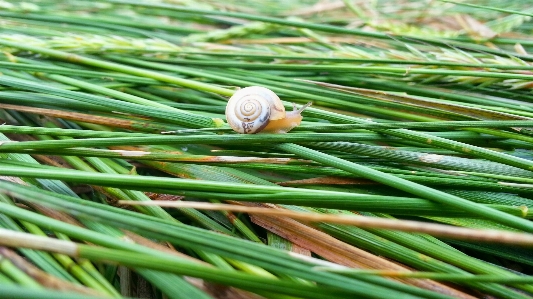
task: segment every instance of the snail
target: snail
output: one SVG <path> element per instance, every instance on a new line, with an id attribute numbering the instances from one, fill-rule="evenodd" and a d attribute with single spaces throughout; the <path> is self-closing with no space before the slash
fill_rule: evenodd
<path id="1" fill-rule="evenodd" d="M 233 130 L 239 133 L 249 134 L 260 133 L 286 133 L 301 123 L 303 117 L 301 115 L 302 111 L 311 105 L 311 101 L 299 109 L 293 104 L 294 111 L 286 112 L 284 107 L 279 97 L 272 91 L 264 87 L 256 86 L 252 86 L 238 90 L 229 100 L 226 107 L 225 115 L 228 123 Z"/>

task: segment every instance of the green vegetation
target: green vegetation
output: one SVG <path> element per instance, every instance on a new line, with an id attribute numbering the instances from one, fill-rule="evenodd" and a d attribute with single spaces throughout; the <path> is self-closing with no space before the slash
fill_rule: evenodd
<path id="1" fill-rule="evenodd" d="M 277 299 L 300 298 L 533 298 L 533 215 L 529 209 L 533 207 L 533 49 L 533 4 L 524 0 L 420 1 L 398 0 L 280 1 L 149 0 L 41 1 L 0 1 L 0 236 L 0 298 L 268 298 Z M 303 112 L 303 122 L 288 133 L 237 134 L 226 125 L 225 105 L 236 89 L 259 85 L 275 91 L 288 111 L 312 101 Z M 219 203 L 304 214 L 304 220 L 271 214 L 143 205 L 125 205 L 118 201 L 156 202 L 161 201 Z M 372 223 L 361 227 L 337 222 L 355 215 Z M 392 219 L 398 227 L 384 228 L 376 223 Z M 312 221 L 316 215 L 330 215 L 328 222 Z"/>

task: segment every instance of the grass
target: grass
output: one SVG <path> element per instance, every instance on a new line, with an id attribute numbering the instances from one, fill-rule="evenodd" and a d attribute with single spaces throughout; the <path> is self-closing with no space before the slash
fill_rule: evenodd
<path id="1" fill-rule="evenodd" d="M 532 47 L 531 4 L 520 0 L 504 4 L 495 0 L 451 1 L 266 1 L 261 5 L 247 1 L 144 1 L 138 0 L 68 1 L 41 0 L 32 2 L 1 1 L 0 64 L 0 267 L 0 298 L 402 298 L 533 298 L 531 258 L 533 149 Z M 225 123 L 226 100 L 239 88 L 256 85 L 267 87 L 279 95 L 286 109 L 313 102 L 303 113 L 303 122 L 288 134 L 237 134 Z"/>

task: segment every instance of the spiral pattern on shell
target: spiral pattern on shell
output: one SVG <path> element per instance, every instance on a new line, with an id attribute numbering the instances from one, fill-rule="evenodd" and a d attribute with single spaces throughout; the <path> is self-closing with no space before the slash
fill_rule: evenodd
<path id="1" fill-rule="evenodd" d="M 285 117 L 285 109 L 278 96 L 273 92 L 267 88 L 256 86 L 247 87 L 237 91 L 229 100 L 225 112 L 227 121 L 231 128 L 236 132 L 248 134 L 260 132 L 269 122 L 272 119 L 280 119 Z"/>

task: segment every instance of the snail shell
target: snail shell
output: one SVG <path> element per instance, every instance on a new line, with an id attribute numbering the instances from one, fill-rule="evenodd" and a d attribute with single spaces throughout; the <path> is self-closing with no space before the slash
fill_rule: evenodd
<path id="1" fill-rule="evenodd" d="M 286 112 L 282 102 L 276 94 L 270 90 L 266 88 L 258 86 L 250 86 L 237 91 L 229 100 L 226 109 L 226 118 L 229 125 L 235 132 L 248 134 L 261 132 L 276 133 L 285 133 L 289 131 L 300 124 L 302 120 L 301 112 L 311 105 L 311 101 L 298 110 L 293 103 L 294 111 Z"/>
<path id="2" fill-rule="evenodd" d="M 283 119 L 286 115 L 285 109 L 279 97 L 272 91 L 266 88 L 258 86 L 252 86 L 238 90 L 229 100 L 225 111 L 227 122 L 234 131 L 247 134 L 260 132 L 266 127 L 271 120 Z"/>

